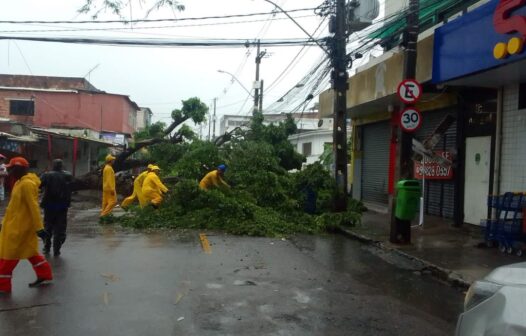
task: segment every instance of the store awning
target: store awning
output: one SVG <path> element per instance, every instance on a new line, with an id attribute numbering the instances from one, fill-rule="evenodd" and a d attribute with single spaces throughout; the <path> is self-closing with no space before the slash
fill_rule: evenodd
<path id="1" fill-rule="evenodd" d="M 46 136 L 50 135 L 56 138 L 67 139 L 73 140 L 74 139 L 79 139 L 79 141 L 83 141 L 95 143 L 109 147 L 113 147 L 115 145 L 114 144 L 101 140 L 91 138 L 87 137 L 77 137 L 64 134 L 57 132 L 52 131 L 45 129 L 32 127 L 31 126 L 30 131 L 38 136 L 43 136 L 48 137 Z"/>

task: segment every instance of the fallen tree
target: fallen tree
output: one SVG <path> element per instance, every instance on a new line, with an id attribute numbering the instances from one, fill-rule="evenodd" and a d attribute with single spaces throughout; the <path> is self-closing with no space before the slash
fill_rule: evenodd
<path id="1" fill-rule="evenodd" d="M 162 123 L 158 123 L 142 132 L 136 134 L 134 144 L 117 155 L 113 167 L 117 175 L 116 181 L 118 193 L 129 194 L 133 184 L 133 176 L 124 174 L 117 174 L 120 172 L 129 170 L 135 168 L 145 167 L 150 163 L 156 163 L 151 158 L 139 159 L 133 158 L 133 155 L 144 149 L 155 145 L 164 144 L 175 145 L 183 143 L 187 139 L 192 139 L 194 135 L 191 129 L 184 123 L 190 120 L 197 124 L 203 122 L 208 111 L 208 107 L 196 97 L 182 101 L 182 109 L 176 109 L 172 111 L 172 122 L 166 129 Z M 100 189 L 102 184 L 102 172 L 103 164 L 99 168 L 75 179 L 72 186 L 72 190 Z"/>
<path id="2" fill-rule="evenodd" d="M 170 186 L 170 190 L 159 210 L 134 208 L 126 216 L 112 219 L 122 225 L 137 228 L 170 228 L 217 229 L 236 234 L 263 236 L 280 236 L 298 233 L 315 233 L 343 225 L 351 226 L 360 221 L 363 208 L 360 202 L 351 199 L 348 212 L 335 214 L 331 212 L 333 195 L 336 190 L 334 181 L 327 169 L 319 163 L 302 168 L 305 158 L 296 152 L 287 138 L 297 131 L 294 120 L 290 117 L 282 123 L 264 126 L 262 115 L 256 115 L 248 127 L 234 131 L 226 140 L 212 142 L 195 139 L 175 145 L 159 144 L 152 146 L 149 157 L 159 163 L 165 175 L 177 177 L 178 183 Z M 198 187 L 198 182 L 209 170 L 224 162 L 228 167 L 225 178 L 232 188 L 204 191 Z"/>

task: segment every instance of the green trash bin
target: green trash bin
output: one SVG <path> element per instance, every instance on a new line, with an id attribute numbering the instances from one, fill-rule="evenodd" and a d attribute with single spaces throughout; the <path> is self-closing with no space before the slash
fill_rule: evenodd
<path id="1" fill-rule="evenodd" d="M 419 180 L 401 180 L 396 184 L 397 194 L 396 202 L 395 217 L 402 220 L 412 220 L 419 211 L 419 205 L 421 193 L 421 188 Z"/>

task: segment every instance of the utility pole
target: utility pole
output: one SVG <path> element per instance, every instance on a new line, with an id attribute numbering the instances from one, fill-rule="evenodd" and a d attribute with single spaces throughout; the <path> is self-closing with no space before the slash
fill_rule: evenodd
<path id="1" fill-rule="evenodd" d="M 258 40 L 257 43 L 257 51 L 255 60 L 256 64 L 256 76 L 254 88 L 254 107 L 253 114 L 260 111 L 261 108 L 260 103 L 260 86 L 261 86 L 259 81 L 260 75 L 260 66 L 261 60 L 266 54 L 266 50 L 264 51 L 260 51 L 260 40 Z"/>
<path id="2" fill-rule="evenodd" d="M 259 104 L 259 108 L 260 112 L 263 112 L 263 105 L 264 87 L 264 82 L 262 79 L 260 82 L 260 91 Z"/>
<path id="3" fill-rule="evenodd" d="M 405 46 L 403 76 L 404 79 L 416 79 L 417 46 L 419 31 L 419 0 L 409 0 L 409 12 L 407 16 L 407 26 L 404 33 L 403 44 Z M 412 146 L 413 135 L 398 129 L 398 137 L 400 145 L 400 150 L 399 167 L 398 175 L 400 179 L 409 179 L 413 177 Z M 391 243 L 408 244 L 411 242 L 411 225 L 410 221 L 402 220 L 395 218 L 396 201 L 396 197 L 393 198 L 391 213 L 391 228 L 390 239 Z M 406 107 L 405 103 L 401 110 Z"/>
<path id="4" fill-rule="evenodd" d="M 336 0 L 336 10 L 333 18 L 335 25 L 334 35 L 332 39 L 331 52 L 332 63 L 333 69 L 331 74 L 332 82 L 332 87 L 334 91 L 334 99 L 333 146 L 335 161 L 334 170 L 337 186 L 337 191 L 334 201 L 334 211 L 339 212 L 346 211 L 348 194 L 347 185 L 348 176 L 347 169 L 348 160 L 347 149 L 347 120 L 346 116 L 348 81 L 346 45 L 347 38 L 346 13 L 346 0 Z"/>
<path id="5" fill-rule="evenodd" d="M 213 133 L 212 140 L 214 140 L 216 135 L 215 136 L 216 124 L 216 104 L 217 98 L 214 98 L 213 101 L 214 108 L 213 119 Z"/>
<path id="6" fill-rule="evenodd" d="M 212 140 L 211 139 L 211 130 L 212 120 L 210 120 L 212 117 L 209 112 L 208 127 L 208 141 Z"/>
<path id="7" fill-rule="evenodd" d="M 409 13 L 407 17 L 407 26 L 404 40 L 405 44 L 404 65 L 404 79 L 416 79 L 417 46 L 419 31 L 419 0 L 409 0 Z M 412 154 L 412 141 L 413 137 L 411 133 L 401 132 L 400 170 L 400 178 L 413 178 L 413 163 L 411 158 Z"/>

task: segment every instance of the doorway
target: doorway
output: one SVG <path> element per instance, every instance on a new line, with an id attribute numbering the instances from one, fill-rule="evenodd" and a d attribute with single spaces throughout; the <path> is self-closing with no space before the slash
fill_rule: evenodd
<path id="1" fill-rule="evenodd" d="M 481 136 L 477 137 L 470 137 L 466 138 L 465 160 L 464 211 L 464 222 L 471 224 L 480 225 L 480 220 L 487 218 L 487 197 L 490 191 L 491 152 L 491 136 Z"/>

